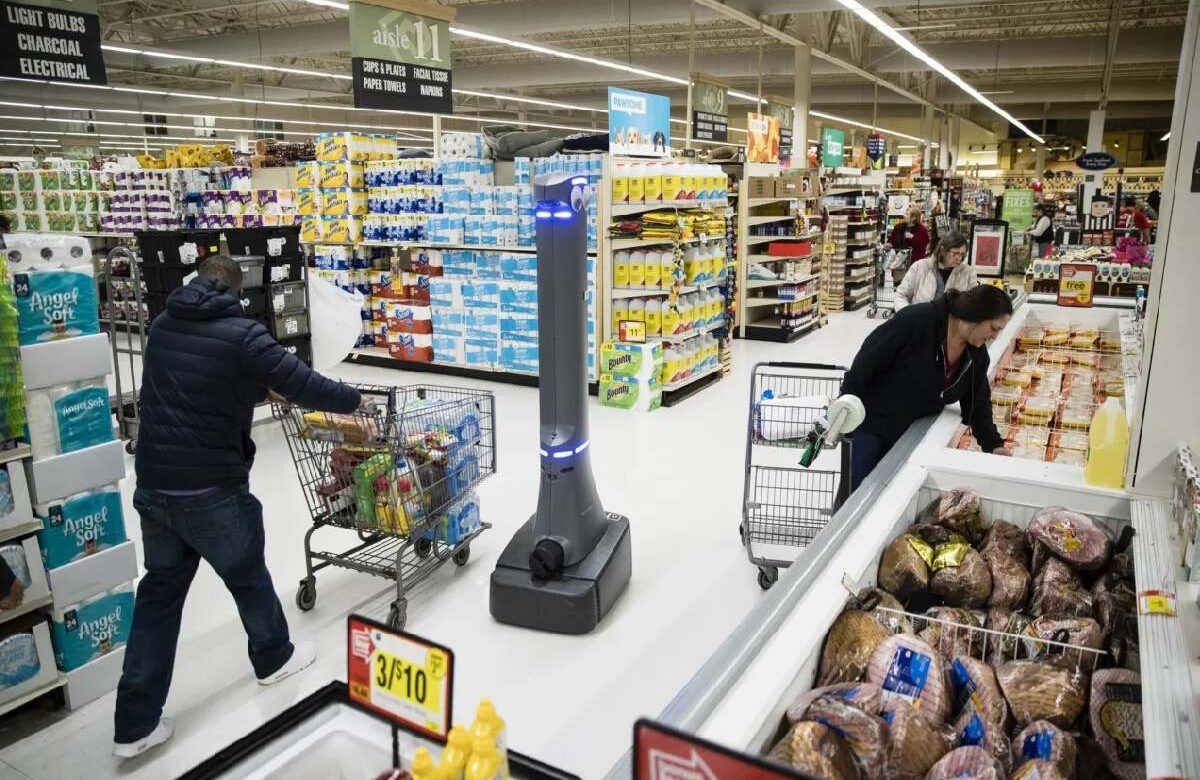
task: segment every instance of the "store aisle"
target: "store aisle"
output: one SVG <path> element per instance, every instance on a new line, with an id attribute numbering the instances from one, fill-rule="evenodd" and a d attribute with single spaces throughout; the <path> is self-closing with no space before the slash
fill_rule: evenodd
<path id="1" fill-rule="evenodd" d="M 599 630 L 585 638 L 546 635 L 495 624 L 487 610 L 488 578 L 502 546 L 534 509 L 537 487 L 537 391 L 481 382 L 497 395 L 498 473 L 480 489 L 485 519 L 496 526 L 476 542 L 466 568 L 445 567 L 411 594 L 408 628 L 453 647 L 458 661 L 455 706 L 459 719 L 467 718 L 481 696 L 495 698 L 514 748 L 589 778 L 602 775 L 630 744 L 632 724 L 639 715 L 656 715 L 761 595 L 738 538 L 749 374 L 755 361 L 777 359 L 847 363 L 876 322 L 856 313 L 831 316 L 829 325 L 792 345 L 736 342 L 733 375 L 675 408 L 642 415 L 591 406 L 595 473 L 606 508 L 629 515 L 633 524 L 634 574 L 629 591 Z M 202 567 L 188 601 L 168 714 L 176 719 L 177 734 L 168 746 L 126 766 L 122 778 L 163 778 L 181 773 L 330 680 L 344 676 L 345 615 L 354 611 L 383 620 L 394 590 L 389 582 L 332 568 L 318 574 L 318 602 L 313 612 L 301 613 L 294 607 L 295 584 L 303 573 L 302 539 L 310 524 L 279 426 L 270 422 L 255 428 L 258 456 L 251 487 L 263 501 L 268 532 L 268 561 L 295 635 L 316 638 L 320 652 L 314 668 L 270 690 L 255 685 L 245 653 L 245 639 L 231 599 L 210 569 Z M 0 725 L 0 779 L 115 776 L 117 763 L 111 757 L 113 693 L 73 714 L 26 714 Z M 336 373 L 347 379 L 387 383 L 430 382 L 473 384 L 464 380 L 342 365 Z M 140 536 L 130 502 L 133 479 L 125 482 L 130 535 Z M 324 532 L 331 548 L 349 546 L 343 531 Z"/>

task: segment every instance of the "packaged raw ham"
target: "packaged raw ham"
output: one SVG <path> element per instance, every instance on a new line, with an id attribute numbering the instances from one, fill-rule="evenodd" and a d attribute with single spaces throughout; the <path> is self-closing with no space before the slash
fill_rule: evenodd
<path id="1" fill-rule="evenodd" d="M 1025 763 L 1012 772 L 1009 780 L 1072 780 L 1073 775 L 1063 774 L 1056 765 L 1050 762 L 1039 760 L 1032 760 Z"/>
<path id="2" fill-rule="evenodd" d="M 972 544 L 977 544 L 983 537 L 987 529 L 987 525 L 982 515 L 980 497 L 974 490 L 961 488 L 947 491 L 929 504 L 918 516 L 917 523 L 932 523 L 946 527 L 962 535 Z"/>
<path id="3" fill-rule="evenodd" d="M 887 547 L 882 554 L 877 580 L 880 587 L 891 593 L 903 603 L 907 603 L 914 594 L 925 591 L 929 583 L 929 565 L 932 560 L 933 549 L 919 537 L 911 535 L 905 535 L 898 538 Z"/>
<path id="4" fill-rule="evenodd" d="M 851 682 L 815 688 L 799 695 L 787 709 L 786 716 L 792 723 L 801 720 L 810 705 L 818 699 L 824 697 L 839 698 L 850 703 L 871 714 L 879 714 L 882 704 L 881 689 L 877 685 L 867 682 Z"/>
<path id="5" fill-rule="evenodd" d="M 816 683 L 821 686 L 852 682 L 862 679 L 868 663 L 876 649 L 888 636 L 888 631 L 868 613 L 857 609 L 846 609 L 838 616 L 826 637 Z"/>
<path id="6" fill-rule="evenodd" d="M 984 749 L 1002 768 L 1006 777 L 1011 767 L 1011 745 L 1003 727 L 992 721 L 976 710 L 973 704 L 968 704 L 959 716 L 954 725 L 955 747 L 974 746 Z"/>
<path id="7" fill-rule="evenodd" d="M 995 548 L 982 554 L 989 567 L 992 579 L 992 591 L 988 602 L 989 606 L 1003 608 L 1018 609 L 1024 605 L 1028 598 L 1031 585 L 1031 578 L 1027 569 L 1015 558 Z"/>
<path id="8" fill-rule="evenodd" d="M 884 704 L 897 700 L 910 704 L 922 715 L 936 725 L 944 724 L 949 715 L 949 699 L 942 658 L 933 648 L 917 637 L 906 634 L 889 636 L 877 647 L 868 664 L 867 678 L 881 687 Z"/>
<path id="9" fill-rule="evenodd" d="M 1058 619 L 1047 617 L 1034 619 L 1029 628 L 1030 633 L 1040 639 L 1060 642 L 1080 647 L 1099 649 L 1103 646 L 1103 634 L 1099 624 L 1091 618 L 1070 618 Z M 1075 654 L 1068 650 L 1065 654 L 1074 659 Z M 1062 653 L 1062 648 L 1056 648 L 1053 652 Z M 1090 653 L 1087 658 L 1091 659 Z"/>
<path id="10" fill-rule="evenodd" d="M 803 721 L 794 725 L 790 731 L 791 765 L 800 772 L 822 780 L 859 780 L 860 774 L 853 755 L 845 741 L 834 731 L 828 727 L 812 721 Z"/>
<path id="11" fill-rule="evenodd" d="M 996 608 L 989 611 L 986 627 L 992 631 L 1001 633 L 993 634 L 990 638 L 988 659 L 994 666 L 1009 660 L 1016 660 L 1027 656 L 1025 643 L 1015 637 L 1025 632 L 1029 624 L 1029 620 L 1022 613 L 1009 610 Z"/>
<path id="12" fill-rule="evenodd" d="M 992 578 L 989 566 L 979 553 L 968 545 L 956 543 L 936 547 L 930 571 L 929 590 L 949 606 L 983 607 L 987 602 L 992 590 Z"/>
<path id="13" fill-rule="evenodd" d="M 882 718 L 889 724 L 888 742 L 885 765 L 885 777 L 889 780 L 922 780 L 932 767 L 949 749 L 947 735 L 928 721 L 906 702 L 897 700 L 885 705 Z"/>
<path id="14" fill-rule="evenodd" d="M 1102 568 L 1108 561 L 1113 546 L 1107 530 L 1088 516 L 1059 507 L 1053 507 L 1039 511 L 1031 520 L 1027 530 L 1030 538 L 1042 543 L 1056 556 L 1079 571 L 1094 571 Z"/>
<path id="15" fill-rule="evenodd" d="M 803 720 L 817 722 L 834 730 L 845 742 L 853 754 L 863 780 L 883 780 L 888 728 L 887 724 L 879 715 L 869 714 L 860 708 L 839 698 L 827 696 L 814 701 L 805 714 Z"/>
<path id="16" fill-rule="evenodd" d="M 904 611 L 904 607 L 892 594 L 881 588 L 868 587 L 861 589 L 854 599 L 854 603 L 857 607 L 871 613 L 873 617 L 891 633 L 900 633 L 913 631 L 910 619 L 895 613 Z M 879 607 L 885 608 L 879 611 Z"/>
<path id="17" fill-rule="evenodd" d="M 969 540 L 961 534 L 945 526 L 927 522 L 918 522 L 909 528 L 908 533 L 919 537 L 935 548 L 940 545 L 958 542 L 959 543 L 970 544 Z"/>
<path id="18" fill-rule="evenodd" d="M 1037 720 L 1047 720 L 1061 728 L 1071 728 L 1083 709 L 1087 694 L 1087 678 L 1083 671 L 1071 661 L 1056 656 L 1036 659 L 1011 661 L 996 667 L 997 679 L 1017 725 L 1023 727 Z"/>
<path id="19" fill-rule="evenodd" d="M 952 659 L 948 667 L 948 676 L 951 688 L 952 703 L 951 710 L 957 718 L 968 708 L 980 714 L 986 719 L 1005 729 L 1009 721 L 1008 707 L 996 679 L 995 673 L 991 666 L 975 658 L 959 656 Z"/>
<path id="20" fill-rule="evenodd" d="M 1091 593 L 1084 587 L 1077 574 L 1063 562 L 1056 558 L 1048 558 L 1035 577 L 1029 609 L 1030 614 L 1036 617 L 1045 616 L 1055 618 L 1092 617 L 1092 602 Z"/>
<path id="21" fill-rule="evenodd" d="M 1075 776 L 1077 747 L 1074 737 L 1048 721 L 1039 720 L 1030 724 L 1021 731 L 1012 742 L 1013 765 L 1019 769 L 1027 762 L 1038 761 L 1054 766 L 1063 777 L 1069 778 Z"/>
<path id="22" fill-rule="evenodd" d="M 1120 622 L 1131 617 L 1136 619 L 1136 594 L 1132 582 L 1108 572 L 1093 584 L 1091 591 L 1094 614 L 1103 631 L 1107 633 L 1114 631 Z"/>
<path id="23" fill-rule="evenodd" d="M 1089 714 L 1092 730 L 1107 760 L 1108 768 L 1122 780 L 1142 780 L 1145 776 L 1144 731 L 1140 674 L 1126 669 L 1103 669 L 1095 672 L 1092 678 Z"/>
<path id="24" fill-rule="evenodd" d="M 938 761 L 927 775 L 925 780 L 1004 780 L 1005 773 L 1001 765 L 985 749 L 975 746 L 958 747 L 951 751 Z"/>
<path id="25" fill-rule="evenodd" d="M 992 525 L 980 549 L 981 553 L 986 557 L 993 553 L 1002 553 L 1024 565 L 1028 565 L 1030 556 L 1030 543 L 1025 531 L 1012 524 L 1002 520 L 997 520 Z"/>
<path id="26" fill-rule="evenodd" d="M 776 743 L 768 753 L 766 757 L 770 760 L 787 765 L 791 766 L 792 746 L 792 732 L 790 728 L 786 735 Z"/>
<path id="27" fill-rule="evenodd" d="M 984 653 L 984 641 L 980 633 L 971 631 L 971 627 L 982 627 L 982 618 L 972 610 L 954 607 L 932 607 L 924 613 L 930 618 L 918 635 L 923 640 L 936 649 L 943 658 L 951 658 L 958 655 L 970 655 L 982 657 Z"/>

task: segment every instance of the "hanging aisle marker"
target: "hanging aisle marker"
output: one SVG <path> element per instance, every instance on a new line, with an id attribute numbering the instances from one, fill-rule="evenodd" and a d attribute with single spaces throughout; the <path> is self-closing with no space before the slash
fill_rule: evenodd
<path id="1" fill-rule="evenodd" d="M 350 3 L 350 19 L 352 70 L 355 108 L 414 111 L 444 114 L 453 114 L 452 69 L 449 27 L 457 15 L 454 8 L 411 0 L 373 0 Z"/>
<path id="2" fill-rule="evenodd" d="M 28 0 L 22 3 L 0 1 L 0 76 L 37 79 L 80 84 L 107 84 L 106 72 L 101 50 L 100 29 L 95 0 Z"/>
<path id="3" fill-rule="evenodd" d="M 728 85 L 720 80 L 704 74 L 692 74 L 692 109 L 693 140 L 720 142 L 728 142 Z"/>
<path id="4" fill-rule="evenodd" d="M 790 159 L 793 147 L 793 132 L 795 117 L 795 111 L 792 105 L 780 99 L 769 98 L 765 102 L 763 112 L 768 116 L 775 117 L 779 122 L 780 146 L 780 158 L 785 159 Z"/>

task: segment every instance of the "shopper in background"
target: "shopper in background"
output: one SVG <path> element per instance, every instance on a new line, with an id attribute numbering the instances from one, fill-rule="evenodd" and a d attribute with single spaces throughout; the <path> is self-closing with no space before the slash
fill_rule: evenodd
<path id="1" fill-rule="evenodd" d="M 1150 242 L 1150 221 L 1146 215 L 1137 208 L 1134 196 L 1125 196 L 1122 200 L 1122 205 L 1117 222 L 1117 228 L 1121 230 L 1136 230 L 1142 243 L 1148 246 Z"/>
<path id="2" fill-rule="evenodd" d="M 978 285 L 979 280 L 973 267 L 965 262 L 967 251 L 967 239 L 961 233 L 951 233 L 938 243 L 933 256 L 917 261 L 908 270 L 895 293 L 894 306 L 897 311 L 909 305 L 928 302 L 940 297 L 948 290 L 966 291 Z"/>
<path id="3" fill-rule="evenodd" d="M 923 222 L 921 209 L 917 206 L 912 206 L 909 210 L 907 216 L 894 227 L 888 244 L 892 249 L 911 249 L 909 262 L 910 266 L 917 261 L 927 256 L 929 245 L 929 233 Z"/>
<path id="4" fill-rule="evenodd" d="M 146 574 L 138 586 L 135 610 L 116 702 L 114 755 L 127 759 L 169 739 L 174 730 L 168 718 L 160 718 L 171 682 L 184 602 L 201 558 L 212 566 L 232 595 L 248 638 L 248 653 L 260 684 L 273 684 L 309 666 L 316 656 L 312 642 L 291 643 L 287 623 L 265 562 L 262 505 L 249 491 L 248 478 L 256 450 L 250 432 L 254 406 L 266 398 L 268 390 L 310 408 L 341 413 L 353 412 L 360 404 L 360 392 L 316 373 L 277 343 L 260 323 L 245 317 L 239 298 L 243 281 L 240 267 L 227 255 L 216 255 L 201 263 L 198 277 L 169 295 L 166 311 L 153 322 L 145 350 L 135 468 L 137 484 L 133 502 L 140 515 Z"/>
<path id="5" fill-rule="evenodd" d="M 1149 220 L 1153 221 L 1157 221 L 1159 217 L 1157 209 L 1150 204 L 1147 199 L 1139 198 L 1136 201 L 1136 208 L 1144 213 Z"/>
<path id="6" fill-rule="evenodd" d="M 934 201 L 933 205 L 930 212 L 930 222 L 928 227 L 930 234 L 931 244 L 936 247 L 940 241 L 944 236 L 940 235 L 938 227 L 938 218 L 945 215 L 944 207 L 940 199 Z"/>
<path id="7" fill-rule="evenodd" d="M 949 290 L 941 299 L 904 308 L 868 336 L 844 378 L 842 392 L 860 397 L 866 409 L 866 419 L 853 435 L 851 463 L 851 486 L 856 488 L 916 420 L 939 412 L 947 405 L 960 401 L 963 422 L 969 425 L 983 452 L 1010 455 L 993 421 L 988 370 L 990 360 L 986 346 L 1007 324 L 1013 312 L 1012 302 L 1004 291 L 992 285 L 979 285 L 967 291 Z"/>
<path id="8" fill-rule="evenodd" d="M 1156 215 L 1161 211 L 1161 192 L 1156 188 L 1149 193 L 1146 199 L 1147 204 L 1151 207 Z"/>
<path id="9" fill-rule="evenodd" d="M 1044 204 L 1036 204 L 1034 208 L 1034 223 L 1028 232 L 1036 252 L 1035 257 L 1040 258 L 1045 256 L 1046 252 L 1053 240 L 1054 233 L 1049 210 Z"/>

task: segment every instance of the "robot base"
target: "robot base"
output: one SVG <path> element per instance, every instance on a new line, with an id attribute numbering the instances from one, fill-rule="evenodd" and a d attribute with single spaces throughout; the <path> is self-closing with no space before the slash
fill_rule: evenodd
<path id="1" fill-rule="evenodd" d="M 585 634 L 594 629 L 616 602 L 630 580 L 632 564 L 629 519 L 609 512 L 609 524 L 599 542 L 581 562 L 565 569 L 561 578 L 550 580 L 534 580 L 528 565 L 533 517 L 517 532 L 501 556 L 491 577 L 490 610 L 492 615 L 498 622 L 539 630 L 567 634 Z"/>

